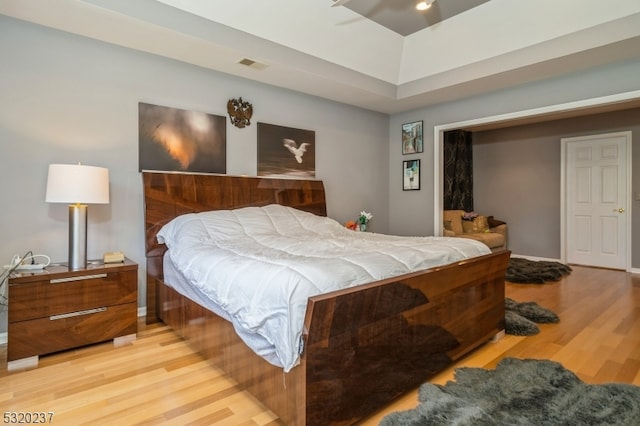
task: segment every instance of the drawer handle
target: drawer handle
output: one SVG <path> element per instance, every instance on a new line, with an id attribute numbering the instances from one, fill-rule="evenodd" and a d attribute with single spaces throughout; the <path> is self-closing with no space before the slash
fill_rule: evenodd
<path id="1" fill-rule="evenodd" d="M 55 279 L 51 279 L 49 283 L 53 284 L 61 283 L 92 279 L 106 278 L 108 274 L 104 273 L 103 273 L 101 274 L 86 275 L 63 278 Z"/>
<path id="2" fill-rule="evenodd" d="M 54 315 L 49 317 L 50 320 L 56 320 L 74 317 L 92 314 L 106 311 L 108 309 L 105 307 L 99 307 L 101 308 L 97 308 L 86 310 L 73 312 L 64 314 Z"/>

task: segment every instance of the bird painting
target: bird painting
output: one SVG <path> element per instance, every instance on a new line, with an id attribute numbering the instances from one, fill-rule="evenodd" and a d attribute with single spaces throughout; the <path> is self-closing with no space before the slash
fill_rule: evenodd
<path id="1" fill-rule="evenodd" d="M 306 142 L 302 143 L 298 146 L 294 140 L 290 139 L 283 139 L 283 145 L 293 154 L 295 158 L 298 163 L 302 163 L 303 155 L 307 151 L 307 147 L 312 144 Z"/>
<path id="2" fill-rule="evenodd" d="M 316 140 L 314 131 L 258 122 L 257 126 L 258 146 L 258 166 L 257 171 L 259 176 L 266 176 L 282 178 L 315 179 L 315 162 Z"/>

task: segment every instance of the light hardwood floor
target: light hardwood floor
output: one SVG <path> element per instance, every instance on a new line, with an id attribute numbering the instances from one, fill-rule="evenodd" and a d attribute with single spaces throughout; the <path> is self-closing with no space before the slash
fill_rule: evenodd
<path id="1" fill-rule="evenodd" d="M 0 412 L 53 412 L 53 424 L 64 425 L 94 424 L 241 425 L 281 425 L 276 417 L 204 361 L 167 327 L 161 324 L 147 325 L 141 322 L 137 341 L 115 349 L 110 342 L 42 357 L 38 369 L 7 373 L 6 368 L 6 345 L 0 347 Z M 462 366 L 492 368 L 504 357 L 551 359 L 560 362 L 587 383 L 622 382 L 640 385 L 640 275 L 595 268 L 574 267 L 574 272 L 560 281 L 543 285 L 507 284 L 506 295 L 519 302 L 534 301 L 556 312 L 561 320 L 559 324 L 541 325 L 541 334 L 528 337 L 507 336 L 495 343 L 488 343 L 467 356 L 445 371 L 432 378 L 430 382 L 442 384 L 453 379 L 453 370 Z M 418 394 L 415 390 L 360 424 L 376 426 L 386 413 L 416 407 Z"/>

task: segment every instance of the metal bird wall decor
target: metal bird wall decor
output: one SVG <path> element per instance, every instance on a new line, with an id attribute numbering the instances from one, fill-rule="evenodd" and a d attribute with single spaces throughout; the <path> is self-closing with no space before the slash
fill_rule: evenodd
<path id="1" fill-rule="evenodd" d="M 232 124 L 239 128 L 243 128 L 251 124 L 250 120 L 252 116 L 253 110 L 252 104 L 246 101 L 243 101 L 242 97 L 236 99 L 229 99 L 227 103 L 227 110 Z"/>

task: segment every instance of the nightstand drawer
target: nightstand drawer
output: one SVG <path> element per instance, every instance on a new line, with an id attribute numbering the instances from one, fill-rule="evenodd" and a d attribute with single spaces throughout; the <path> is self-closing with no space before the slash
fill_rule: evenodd
<path id="1" fill-rule="evenodd" d="M 90 309 L 53 315 L 49 317 L 26 321 L 14 322 L 9 324 L 7 354 L 8 361 L 44 354 L 112 339 L 116 337 L 137 333 L 137 302 L 124 304 L 111 306 L 102 306 Z"/>
<path id="2" fill-rule="evenodd" d="M 10 282 L 9 293 L 10 302 L 8 318 L 9 322 L 15 322 L 48 317 L 55 314 L 86 310 L 99 307 L 133 302 L 137 302 L 137 270 L 106 272 L 102 270 L 84 274 L 61 277 L 50 277 L 44 273 L 39 280 L 14 284 Z"/>

